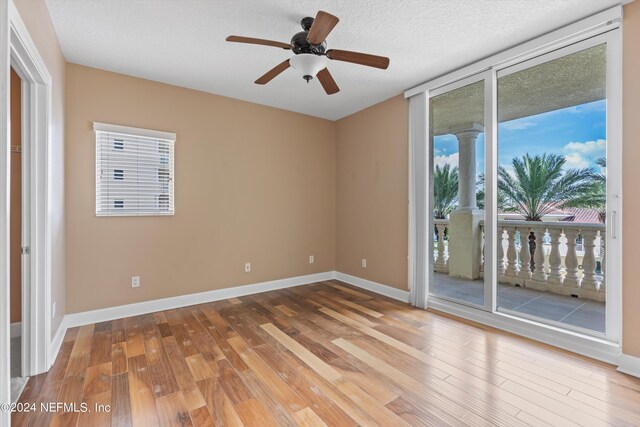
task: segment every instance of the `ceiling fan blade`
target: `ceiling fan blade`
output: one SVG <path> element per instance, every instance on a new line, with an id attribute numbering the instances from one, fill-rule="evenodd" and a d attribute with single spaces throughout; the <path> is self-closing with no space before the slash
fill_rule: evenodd
<path id="1" fill-rule="evenodd" d="M 385 57 L 344 50 L 331 49 L 326 52 L 326 56 L 330 59 L 358 64 L 383 69 L 387 69 L 389 65 L 389 58 Z"/>
<path id="2" fill-rule="evenodd" d="M 334 94 L 340 91 L 340 90 L 329 71 L 327 68 L 325 68 L 318 72 L 317 77 L 325 91 L 329 95 Z"/>
<path id="3" fill-rule="evenodd" d="M 283 49 L 291 49 L 290 44 L 270 40 L 254 38 L 239 36 L 235 36 L 233 35 L 226 38 L 226 41 L 230 42 L 234 42 L 252 44 L 262 45 L 282 48 Z"/>
<path id="4" fill-rule="evenodd" d="M 308 32 L 307 39 L 310 43 L 315 44 L 321 44 L 325 40 L 327 36 L 339 22 L 339 18 L 326 12 L 322 11 L 318 11 L 318 12 L 311 27 Z"/>
<path id="5" fill-rule="evenodd" d="M 255 81 L 256 85 L 257 84 L 263 85 L 269 82 L 274 78 L 284 71 L 290 67 L 289 59 L 287 59 L 266 73 Z"/>

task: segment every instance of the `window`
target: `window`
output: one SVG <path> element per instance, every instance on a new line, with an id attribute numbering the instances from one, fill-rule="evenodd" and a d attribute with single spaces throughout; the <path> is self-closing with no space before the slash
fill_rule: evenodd
<path id="1" fill-rule="evenodd" d="M 174 150 L 175 134 L 99 123 L 93 123 L 96 136 L 96 216 L 161 216 L 174 214 Z"/>

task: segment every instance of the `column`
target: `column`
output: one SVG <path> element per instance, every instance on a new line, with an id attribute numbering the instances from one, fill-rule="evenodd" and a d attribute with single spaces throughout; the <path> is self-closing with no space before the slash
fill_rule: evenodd
<path id="1" fill-rule="evenodd" d="M 459 200 L 457 210 L 468 211 L 477 209 L 476 192 L 476 139 L 481 131 L 473 129 L 454 133 L 458 140 L 459 150 Z"/>
<path id="2" fill-rule="evenodd" d="M 449 215 L 449 235 L 448 246 L 449 254 L 448 263 L 450 276 L 476 280 L 480 275 L 481 234 L 480 223 L 484 216 L 484 212 L 477 209 L 476 200 L 476 138 L 483 129 L 482 125 L 470 123 L 459 130 L 450 132 L 457 137 L 459 145 L 459 199 L 457 209 Z"/>

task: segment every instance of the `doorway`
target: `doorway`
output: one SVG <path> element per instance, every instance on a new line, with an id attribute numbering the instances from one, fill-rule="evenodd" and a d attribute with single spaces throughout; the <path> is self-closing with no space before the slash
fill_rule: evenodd
<path id="1" fill-rule="evenodd" d="M 432 201 L 433 245 L 431 295 L 453 302 L 491 311 L 494 304 L 486 304 L 486 289 L 495 290 L 496 311 L 607 340 L 606 303 L 608 275 L 606 252 L 613 211 L 607 200 L 621 191 L 608 184 L 607 169 L 609 147 L 607 135 L 607 35 L 592 38 L 499 70 L 496 74 L 497 130 L 497 167 L 489 174 L 496 188 L 497 221 L 485 225 L 485 87 L 490 80 L 488 73 L 482 73 L 429 92 L 431 187 L 429 197 Z M 497 240 L 497 271 L 493 278 L 485 277 L 485 238 L 490 232 Z"/>
<path id="2" fill-rule="evenodd" d="M 607 126 L 607 37 L 596 37 L 498 71 L 497 80 L 498 124 L 497 156 L 498 218 L 496 231 L 498 239 L 498 282 L 497 309 L 504 313 L 553 325 L 560 328 L 607 339 L 607 284 L 610 280 L 606 257 L 607 248 L 611 246 L 611 229 L 617 220 L 609 203 L 621 190 L 608 185 L 607 166 L 611 152 Z"/>
<path id="3" fill-rule="evenodd" d="M 56 342 L 52 343 L 51 319 L 56 310 L 51 301 L 51 270 L 52 214 L 50 207 L 51 168 L 50 161 L 52 78 L 13 2 L 0 1 L 0 74 L 4 80 L 0 86 L 0 303 L 0 385 L 0 402 L 10 402 L 11 354 L 10 344 L 11 280 L 11 191 L 11 163 L 12 157 L 10 132 L 11 120 L 10 101 L 12 89 L 10 83 L 11 68 L 17 73 L 21 80 L 20 89 L 12 92 L 20 94 L 21 132 L 21 191 L 22 195 L 21 218 L 28 219 L 20 224 L 22 231 L 21 278 L 21 375 L 26 376 L 46 372 L 51 366 L 63 337 L 56 335 Z M 0 412 L 0 425 L 9 424 L 9 412 Z"/>
<path id="4" fill-rule="evenodd" d="M 412 207 L 410 219 L 410 266 L 413 302 L 419 307 L 428 306 L 604 360 L 615 360 L 620 341 L 621 319 L 621 231 L 620 34 L 615 28 L 605 31 L 601 29 L 528 52 L 498 54 L 493 65 L 482 62 L 425 84 L 422 92 L 408 93 L 410 116 L 410 167 Z"/>
<path id="5" fill-rule="evenodd" d="M 22 185 L 23 179 L 22 175 L 24 170 L 22 152 L 22 80 L 12 66 L 10 74 L 10 163 L 11 167 L 10 180 L 10 316 L 10 354 L 11 394 L 12 402 L 18 398 L 28 379 L 23 361 L 25 358 L 23 346 L 23 326 L 22 311 L 23 270 L 22 256 L 23 238 L 23 226 L 29 223 L 23 219 L 24 190 Z"/>
<path id="6" fill-rule="evenodd" d="M 434 242 L 432 262 L 433 278 L 430 288 L 431 294 L 450 301 L 480 308 L 485 305 L 482 256 L 482 234 L 485 220 L 484 199 L 484 163 L 485 82 L 482 77 L 472 77 L 432 92 L 429 99 L 430 161 L 433 165 L 430 171 L 431 178 L 430 199 L 432 203 L 432 217 Z"/>

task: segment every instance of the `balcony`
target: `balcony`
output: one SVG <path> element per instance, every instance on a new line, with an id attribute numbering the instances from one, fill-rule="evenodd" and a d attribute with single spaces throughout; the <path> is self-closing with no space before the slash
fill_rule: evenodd
<path id="1" fill-rule="evenodd" d="M 498 231 L 501 243 L 498 247 L 497 273 L 498 279 L 498 307 L 503 310 L 516 312 L 527 317 L 541 318 L 552 322 L 604 333 L 605 329 L 605 301 L 606 287 L 605 274 L 606 262 L 605 251 L 605 224 L 562 222 L 542 222 L 498 220 Z M 434 221 L 437 232 L 434 237 L 434 261 L 435 279 L 430 291 L 434 294 L 482 306 L 484 284 L 482 280 L 455 277 L 449 274 L 449 262 L 448 239 L 445 232 L 449 224 L 448 220 L 438 219 Z M 480 221 L 480 248 L 477 253 L 480 277 L 484 277 L 484 223 Z"/>

